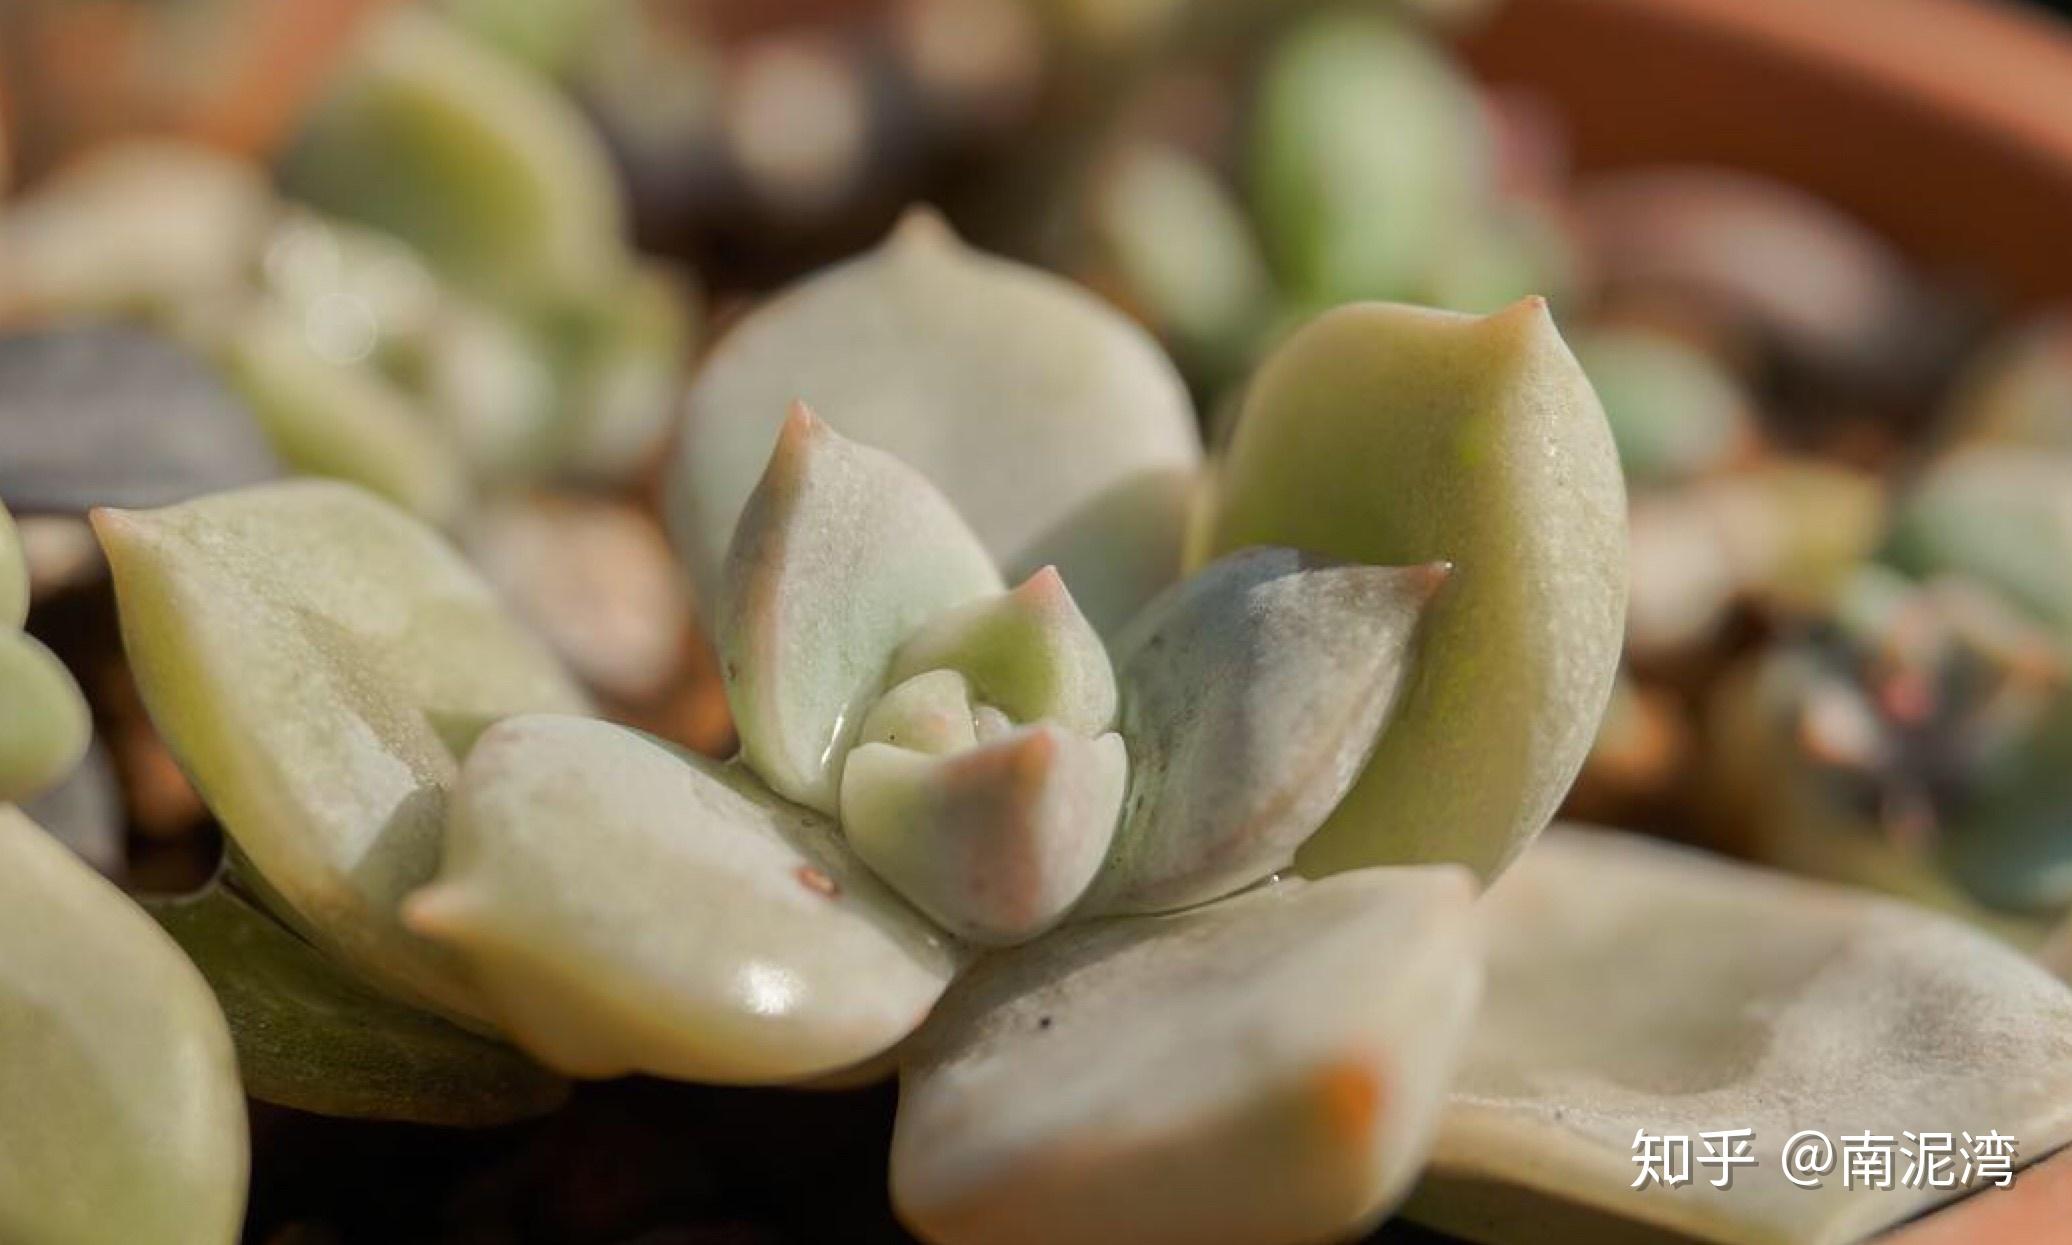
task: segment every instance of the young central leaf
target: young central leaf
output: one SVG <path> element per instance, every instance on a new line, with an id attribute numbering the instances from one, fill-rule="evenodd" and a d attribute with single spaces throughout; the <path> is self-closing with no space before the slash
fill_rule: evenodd
<path id="1" fill-rule="evenodd" d="M 831 816 L 837 811 L 839 772 L 864 715 L 883 687 L 895 652 L 922 624 L 951 608 L 1002 590 L 991 559 L 946 500 L 921 476 L 884 453 L 844 440 L 800 404 L 795 406 L 733 539 L 718 608 L 718 637 L 728 695 L 748 765 L 779 794 Z"/>
<path id="2" fill-rule="evenodd" d="M 1123 740 L 1112 732 L 1118 693 L 1106 650 L 1054 568 L 1044 568 L 1013 591 L 948 611 L 922 628 L 897 652 L 890 671 L 898 684 L 872 707 L 841 782 L 843 828 L 860 855 L 916 905 L 963 938 L 990 945 L 1022 942 L 1053 926 L 1084 893 L 1107 850 L 1123 798 L 1128 766 Z"/>
<path id="3" fill-rule="evenodd" d="M 1020 722 L 1050 720 L 1078 733 L 1092 735 L 1108 729 L 1114 721 L 1117 697 L 1113 674 L 1103 642 L 1080 611 L 1056 568 L 1044 567 L 1010 593 L 954 610 L 932 621 L 901 648 L 894 661 L 890 679 L 896 683 L 923 672 L 940 669 L 958 670 L 970 679 L 980 698 Z"/>
<path id="4" fill-rule="evenodd" d="M 199 791 L 284 910 L 278 913 L 312 941 L 393 994 L 468 1018 L 482 1015 L 476 995 L 449 957 L 401 927 L 396 908 L 437 866 L 446 794 L 464 747 L 489 721 L 525 711 L 582 712 L 586 701 L 542 646 L 508 617 L 476 574 L 432 532 L 384 502 L 343 483 L 303 480 L 225 493 L 151 512 L 96 511 L 95 523 L 111 564 L 126 650 L 150 715 Z"/>
<path id="5" fill-rule="evenodd" d="M 1127 779 L 1127 762 L 1121 737 L 1111 732 L 1089 740 L 1041 722 L 945 757 L 884 744 L 866 744 L 852 753 L 842 789 L 842 822 L 852 846 L 878 873 L 949 930 L 973 942 L 1004 945 L 1026 941 L 1054 925 L 1092 882 L 1110 842 Z"/>

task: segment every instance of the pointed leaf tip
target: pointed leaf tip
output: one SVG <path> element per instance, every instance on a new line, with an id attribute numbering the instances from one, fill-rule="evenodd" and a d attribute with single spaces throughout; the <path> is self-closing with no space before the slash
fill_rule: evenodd
<path id="1" fill-rule="evenodd" d="M 4 502 L 0 498 L 0 627 L 21 627 L 26 620 L 30 606 L 30 581 L 26 558 L 15 523 Z"/>
<path id="2" fill-rule="evenodd" d="M 942 212 L 930 204 L 920 203 L 909 206 L 901 213 L 888 238 L 888 245 L 901 250 L 945 250 L 963 247 L 962 240 Z"/>

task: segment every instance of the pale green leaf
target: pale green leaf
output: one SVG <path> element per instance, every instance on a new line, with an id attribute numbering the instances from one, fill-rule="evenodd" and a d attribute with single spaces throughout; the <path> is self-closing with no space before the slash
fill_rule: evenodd
<path id="1" fill-rule="evenodd" d="M 933 216 L 911 215 L 879 250 L 807 279 L 744 320 L 711 353 L 689 397 L 670 498 L 674 531 L 702 593 L 715 593 L 731 535 L 791 401 L 804 400 L 843 434 L 907 461 L 946 494 L 1010 577 L 1055 563 L 1098 629 L 1110 630 L 1177 574 L 1182 531 L 1201 453 L 1193 413 L 1180 379 L 1146 334 L 1089 293 L 1046 273 L 979 254 L 960 244 Z"/>
<path id="2" fill-rule="evenodd" d="M 857 741 L 859 747 L 875 743 L 937 756 L 972 747 L 978 743 L 976 713 L 971 685 L 964 675 L 952 669 L 934 669 L 901 681 L 874 703 L 862 722 Z"/>
<path id="3" fill-rule="evenodd" d="M 1117 153 L 1103 173 L 1090 207 L 1090 227 L 1100 260 L 1121 284 L 1132 302 L 1196 367 L 1221 379 L 1242 374 L 1273 305 L 1272 278 L 1246 215 L 1216 171 L 1179 146 L 1142 141 Z"/>
<path id="4" fill-rule="evenodd" d="M 1630 483 L 1677 484 L 1725 465 L 1755 445 L 1754 404 L 1735 375 L 1709 353 L 1666 332 L 1640 327 L 1614 325 L 1596 328 L 1575 342 L 1575 352 L 1599 396 Z"/>
<path id="5" fill-rule="evenodd" d="M 886 683 L 894 653 L 919 627 L 943 611 L 1001 591 L 1000 578 L 985 551 L 942 495 L 923 476 L 886 454 L 844 439 L 800 405 L 787 423 L 736 532 L 717 604 L 717 644 L 745 760 L 778 794 L 832 816 L 837 808 L 841 765 L 866 712 Z"/>
<path id="6" fill-rule="evenodd" d="M 883 743 L 866 743 L 851 753 L 841 788 L 842 830 L 860 857 L 908 899 L 954 934 L 979 944 L 1006 945 L 1027 941 L 1055 925 L 1084 893 L 1107 852 L 1124 796 L 1128 764 L 1122 737 L 1111 732 L 1089 740 L 1045 723 L 1014 729 L 960 751 L 940 756 Z"/>
<path id="7" fill-rule="evenodd" d="M 409 900 L 409 922 L 463 956 L 505 1032 L 548 1065 L 580 1077 L 640 1072 L 707 1082 L 768 1083 L 802 1080 L 858 1064 L 893 1046 L 920 1023 L 958 966 L 956 947 L 854 860 L 831 822 L 769 794 L 747 771 L 676 751 L 635 731 L 588 719 L 535 714 L 491 727 L 467 758 L 456 793 L 446 855 L 437 881 Z"/>
<path id="8" fill-rule="evenodd" d="M 656 265 L 637 265 L 597 291 L 562 308 L 547 327 L 565 393 L 563 420 L 557 436 L 557 466 L 577 476 L 614 482 L 648 465 L 677 413 L 696 329 L 692 294 L 675 274 Z"/>
<path id="9" fill-rule="evenodd" d="M 1254 205 L 1272 259 L 1298 300 L 1318 305 L 1363 298 L 1404 298 L 1420 292 L 1426 272 L 1472 230 L 1493 160 L 1480 102 L 1471 86 L 1417 27 L 1376 13 L 1339 12 L 1312 19 L 1277 41 L 1262 74 L 1251 141 Z"/>
<path id="10" fill-rule="evenodd" d="M 13 808 L 0 807 L 0 1052 L 0 1239 L 32 1245 L 228 1245 L 240 1238 L 249 1161 L 246 1110 L 230 1034 L 204 980 L 167 936 L 125 896 Z"/>
<path id="11" fill-rule="evenodd" d="M 1895 518 L 1887 555 L 1899 567 L 1918 575 L 1961 574 L 1988 584 L 2065 635 L 2072 636 L 2072 460 L 2022 447 L 1987 443 L 1965 449 L 1939 460 L 1908 494 Z"/>
<path id="12" fill-rule="evenodd" d="M 437 525 L 453 521 L 467 501 L 469 484 L 457 449 L 406 393 L 369 365 L 326 358 L 313 347 L 303 322 L 286 308 L 261 303 L 245 314 L 219 346 L 227 380 L 247 403 L 281 461 L 298 472 L 335 478 L 366 487 Z"/>
<path id="13" fill-rule="evenodd" d="M 1422 1164 L 1481 983 L 1467 874 L 1453 867 L 1361 870 L 1317 882 L 1288 881 L 1176 915 L 1088 922 L 983 961 L 956 984 L 906 1052 L 892 1154 L 892 1199 L 905 1222 L 936 1245 L 1046 1245 L 1051 1242 L 1258 1243 L 1354 1239 L 1398 1199 Z"/>
<path id="14" fill-rule="evenodd" d="M 375 226 L 412 244 L 444 271 L 489 294 L 529 300 L 585 290 L 624 262 L 620 235 L 624 210 L 608 154 L 575 107 L 546 83 L 473 42 L 421 7 L 400 7 L 371 22 L 362 43 L 289 152 L 282 175 L 292 193 L 328 211 Z"/>
<path id="15" fill-rule="evenodd" d="M 1558 830 L 1540 840 L 1482 902 L 1490 945 L 1485 1002 L 1442 1122 L 1429 1176 L 1408 1208 L 1410 1216 L 1496 1244 L 1611 1240 L 1606 1223 L 1732 1245 L 1845 1245 L 1873 1236 L 1956 1192 L 1902 1181 L 1907 1159 L 1898 1156 L 1888 1188 L 1828 1170 L 1817 1189 L 1792 1184 L 1777 1165 L 1788 1138 L 1816 1129 L 1839 1151 L 1848 1135 L 1890 1136 L 1997 1131 L 2016 1140 L 2018 1164 L 2072 1141 L 2072 994 L 2040 967 L 1970 927 L 1911 905 L 1763 871 L 1634 836 Z M 1678 1189 L 1634 1188 L 1636 1133 L 1683 1134 L 1748 1127 L 1758 1164 L 1716 1188 L 1711 1169 Z"/>
<path id="16" fill-rule="evenodd" d="M 903 645 L 893 660 L 890 677 L 895 683 L 937 669 L 955 669 L 969 678 L 977 699 L 997 707 L 1017 722 L 1052 721 L 1081 736 L 1097 734 L 1113 726 L 1117 701 L 1116 682 L 1106 649 L 1054 568 L 1045 567 L 1007 594 L 961 606 L 937 616 Z"/>
<path id="17" fill-rule="evenodd" d="M 401 928 L 396 906 L 436 870 L 456 753 L 488 722 L 523 711 L 582 711 L 584 698 L 539 643 L 508 618 L 475 573 L 434 533 L 374 496 L 338 482 L 302 480 L 226 493 L 152 512 L 97 511 L 96 524 L 111 564 L 126 651 L 152 719 L 202 796 L 285 910 L 278 913 L 320 948 L 392 993 L 464 1016 L 481 1016 L 478 1000 L 448 954 Z"/>
<path id="18" fill-rule="evenodd" d="M 1486 878 L 1495 874 L 1550 818 L 1590 747 L 1619 655 L 1626 590 L 1625 501 L 1616 453 L 1596 398 L 1539 301 L 1528 300 L 1483 318 L 1380 304 L 1349 305 L 1320 317 L 1289 338 L 1255 377 L 1218 480 L 1218 505 L 1210 525 L 1211 553 L 1270 543 L 1373 565 L 1451 561 L 1454 580 L 1426 616 L 1416 673 L 1373 759 L 1352 792 L 1298 856 L 1297 867 L 1311 873 L 1386 861 L 1458 860 Z"/>
<path id="19" fill-rule="evenodd" d="M 76 682 L 61 661 L 36 639 L 20 631 L 0 628 L 0 802 L 18 801 L 41 792 L 62 780 L 77 764 L 91 741 L 91 713 Z"/>

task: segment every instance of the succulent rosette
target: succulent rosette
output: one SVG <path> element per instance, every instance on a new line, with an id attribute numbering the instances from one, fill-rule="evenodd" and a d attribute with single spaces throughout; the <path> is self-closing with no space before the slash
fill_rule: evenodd
<path id="1" fill-rule="evenodd" d="M 227 865 L 204 893 L 148 905 L 201 969 L 228 1019 L 243 1085 L 255 1098 L 333 1114 L 469 1126 L 550 1111 L 576 1079 L 637 1073 L 733 1085 L 841 1086 L 898 1072 L 891 1194 L 905 1223 L 932 1241 L 1312 1241 L 1357 1233 L 1392 1208 L 1491 1239 L 1587 1238 L 1610 1217 L 1724 1241 L 1855 1239 L 1947 1195 L 1918 1189 L 1783 1200 L 1757 1192 L 1632 1201 L 1632 1134 L 1717 1112 L 1760 1126 L 1993 1126 L 2039 1146 L 2072 1137 L 2072 1062 L 2052 1036 L 2072 1004 L 2047 972 L 1965 928 L 1903 908 L 1617 838 L 1566 833 L 1529 852 L 1589 749 L 1620 652 L 1627 560 L 1623 487 L 1599 402 L 1537 299 L 1480 317 L 1374 303 L 1341 307 L 1296 330 L 1257 371 L 1224 452 L 1206 467 L 1183 387 L 1143 332 L 1069 282 L 977 253 L 919 217 L 879 251 L 805 280 L 735 326 L 690 392 L 670 502 L 719 656 L 741 751 L 720 762 L 598 717 L 574 680 L 432 528 L 358 486 L 316 479 L 258 485 L 151 510 L 97 512 L 131 664 L 153 719 L 228 835 Z M 1931 1064 L 1937 1075 L 1900 1087 L 1858 1071 Z M 2029 1074 L 2013 1085 L 1989 1063 L 2011 1052 Z M 1687 915 L 1708 937 L 1652 937 Z M 1932 1034 L 1902 1021 L 1924 1006 L 1943 1019 Z"/>

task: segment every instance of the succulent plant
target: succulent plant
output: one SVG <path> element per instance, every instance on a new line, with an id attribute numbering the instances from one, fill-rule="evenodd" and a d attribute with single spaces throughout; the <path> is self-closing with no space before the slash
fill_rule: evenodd
<path id="1" fill-rule="evenodd" d="M 2068 654 L 2060 640 L 1979 581 L 1946 574 L 1921 584 L 1873 564 L 1850 576 L 1825 626 L 1749 659 L 1729 680 L 1712 707 L 1718 805 L 1740 821 L 1760 857 L 1806 871 L 1870 885 L 1964 916 L 2024 946 L 2034 946 L 2051 919 L 2072 905 L 2064 864 L 2065 759 L 2072 740 L 2072 698 L 2067 691 Z"/>
<path id="2" fill-rule="evenodd" d="M 1895 565 L 1914 575 L 1959 574 L 1989 586 L 2072 640 L 2072 458 L 2016 445 L 1982 444 L 1961 449 L 1936 461 L 1914 486 L 1897 512 L 1884 556 Z"/>
<path id="3" fill-rule="evenodd" d="M 29 612 L 29 575 L 12 517 L 0 503 L 0 804 L 20 801 L 57 783 L 79 762 L 91 735 L 90 714 L 81 692 L 64 665 L 43 644 L 22 630 Z"/>
<path id="4" fill-rule="evenodd" d="M 253 1094 L 315 1110 L 446 1123 L 493 1123 L 553 1106 L 561 1074 L 790 1084 L 904 1071 L 893 1186 L 904 1217 L 939 1240 L 990 1239 L 1011 1218 L 1029 1233 L 1183 1240 L 1225 1221 L 1242 1240 L 1321 1236 L 1372 1220 L 1412 1179 L 1476 993 L 1470 868 L 1492 876 L 1543 824 L 1587 747 L 1616 656 L 1623 594 L 1623 505 L 1610 441 L 1587 384 L 1536 302 L 1485 319 L 1381 306 L 1345 308 L 1300 331 L 1255 382 L 1187 579 L 1179 581 L 1183 508 L 1202 492 L 1186 398 L 1141 334 L 1067 285 L 969 252 L 921 221 L 878 256 L 808 282 L 735 330 L 693 396 L 678 512 L 718 642 L 742 756 L 723 765 L 597 718 L 566 676 L 428 529 L 358 488 L 313 480 L 268 484 L 142 512 L 97 511 L 131 665 L 153 719 L 230 837 L 226 872 L 202 895 L 152 905 L 218 990 Z M 1026 563 L 1075 526 L 1066 548 L 1107 596 L 1104 629 L 1082 608 L 1070 567 Z M 762 477 L 740 501 L 714 467 L 773 430 Z M 827 423 L 797 404 L 779 429 L 743 416 L 786 385 L 828 404 Z M 1130 1036 L 1116 1022 L 1147 1003 L 1173 1019 Z M 991 419 L 962 447 L 944 440 L 981 400 Z M 723 557 L 700 556 L 716 523 L 732 531 Z M 1139 474 L 1088 483 L 1077 461 Z M 904 437 L 922 454 L 911 465 L 877 444 Z M 1501 734 L 1501 746 L 1463 748 L 1462 730 Z M 1100 1069 L 1072 1052 L 1107 1046 Z"/>
<path id="5" fill-rule="evenodd" d="M 405 240 L 475 290 L 501 301 L 549 298 L 584 287 L 620 263 L 624 211 L 606 152 L 578 113 L 543 83 L 423 8 L 390 12 L 371 22 L 356 55 L 322 102 L 287 158 L 283 177 L 294 195 L 336 214 L 365 222 Z"/>
<path id="6" fill-rule="evenodd" d="M 1342 11 L 1310 19 L 1276 41 L 1261 77 L 1253 140 L 1253 202 L 1275 266 L 1300 305 L 1325 306 L 1352 298 L 1414 297 L 1422 293 L 1429 266 L 1458 246 L 1461 234 L 1475 228 L 1494 157 L 1473 89 L 1445 56 L 1408 22 Z"/>
<path id="7" fill-rule="evenodd" d="M 1641 326 L 1600 325 L 1578 336 L 1573 346 L 1603 404 L 1630 486 L 1680 484 L 1728 464 L 1756 448 L 1755 406 L 1739 380 L 1705 352 L 1666 333 Z"/>
<path id="8" fill-rule="evenodd" d="M 1490 313 L 1533 293 L 1563 297 L 1579 283 L 1568 230 L 1531 188 L 1507 184 L 1503 135 L 1475 85 L 1413 16 L 1329 6 L 1285 6 L 1280 20 L 1230 39 L 1208 72 L 1225 73 L 1233 59 L 1250 78 L 1243 108 L 1202 106 L 1199 89 L 1176 70 L 1161 102 L 1158 78 L 1142 91 L 1144 117 L 1124 114 L 1091 171 L 1072 262 L 1094 284 L 1166 339 L 1199 391 L 1224 395 L 1289 328 L 1325 308 L 1353 299 L 1405 300 L 1474 313 Z"/>
<path id="9" fill-rule="evenodd" d="M 548 85 L 449 28 L 434 14 L 413 8 L 372 16 L 345 69 L 283 163 L 284 200 L 249 163 L 203 148 L 162 140 L 115 143 L 67 167 L 0 212 L 0 324 L 48 328 L 50 322 L 121 320 L 169 334 L 214 363 L 286 468 L 359 483 L 446 527 L 460 524 L 482 495 L 555 478 L 620 483 L 657 452 L 694 335 L 689 293 L 670 273 L 628 252 L 618 188 L 603 150 L 581 116 Z M 89 396 L 123 373 L 113 360 L 80 383 Z M 111 495 L 89 503 L 132 504 Z"/>
<path id="10" fill-rule="evenodd" d="M 125 896 L 12 807 L 0 804 L 0 1050 L 0 1235 L 11 1241 L 162 1242 L 168 1245 L 234 1241 L 242 1224 L 248 1159 L 247 1123 L 230 1036 L 210 990 L 172 941 Z"/>

